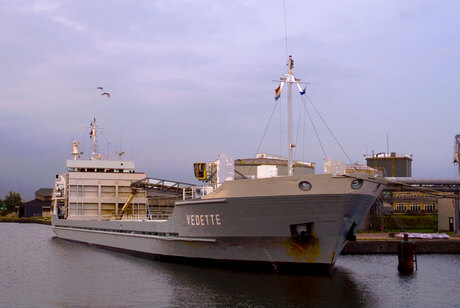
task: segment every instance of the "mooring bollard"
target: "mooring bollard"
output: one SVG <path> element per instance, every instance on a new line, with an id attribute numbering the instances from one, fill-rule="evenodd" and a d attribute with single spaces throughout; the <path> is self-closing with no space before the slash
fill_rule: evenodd
<path id="1" fill-rule="evenodd" d="M 414 266 L 414 262 L 416 265 L 415 243 L 413 242 L 408 241 L 408 233 L 404 234 L 404 241 L 402 241 L 398 247 L 398 269 L 400 273 L 402 273 L 409 274 L 413 272 Z"/>

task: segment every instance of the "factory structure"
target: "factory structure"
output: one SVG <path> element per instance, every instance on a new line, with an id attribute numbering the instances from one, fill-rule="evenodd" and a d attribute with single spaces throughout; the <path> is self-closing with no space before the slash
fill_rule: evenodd
<path id="1" fill-rule="evenodd" d="M 366 160 L 367 166 L 371 167 L 378 170 L 382 171 L 384 177 L 412 177 L 412 155 L 406 154 L 397 154 L 396 152 L 386 153 L 382 152 L 382 153 L 373 154 L 369 156 L 366 156 Z"/>
<path id="2" fill-rule="evenodd" d="M 460 141 L 460 134 L 455 137 L 453 162 L 459 169 L 459 178 L 412 178 L 412 166 L 413 156 L 408 154 L 398 154 L 394 152 L 372 154 L 365 157 L 367 166 L 382 171 L 384 176 L 391 182 L 382 193 L 380 200 L 383 204 L 384 213 L 389 211 L 397 217 L 398 214 L 436 214 L 438 217 L 438 230 L 460 233 L 459 223 L 460 168 L 459 163 Z M 377 216 L 382 213 L 374 208 L 371 212 L 371 215 Z"/>

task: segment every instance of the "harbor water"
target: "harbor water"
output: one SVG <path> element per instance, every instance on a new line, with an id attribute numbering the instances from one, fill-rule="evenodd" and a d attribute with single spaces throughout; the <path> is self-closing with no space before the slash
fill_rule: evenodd
<path id="1" fill-rule="evenodd" d="M 460 307 L 460 296 L 458 290 L 460 283 L 460 255 L 418 255 L 418 271 L 409 276 L 400 275 L 397 270 L 397 255 L 387 255 L 341 256 L 336 265 L 336 273 L 331 277 L 319 277 L 315 276 L 249 273 L 152 261 L 85 245 L 69 242 L 55 238 L 50 226 L 33 224 L 0 223 L 0 291 L 0 307 L 127 307 L 326 307 L 330 306 L 351 307 Z"/>

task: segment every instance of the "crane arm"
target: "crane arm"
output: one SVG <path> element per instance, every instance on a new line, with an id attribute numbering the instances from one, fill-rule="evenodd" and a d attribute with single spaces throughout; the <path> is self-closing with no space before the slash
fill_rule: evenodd
<path id="1" fill-rule="evenodd" d="M 130 204 L 132 200 L 136 194 L 138 192 L 133 191 L 130 195 L 127 200 L 123 206 L 121 210 L 121 214 L 123 214 L 126 209 Z"/>

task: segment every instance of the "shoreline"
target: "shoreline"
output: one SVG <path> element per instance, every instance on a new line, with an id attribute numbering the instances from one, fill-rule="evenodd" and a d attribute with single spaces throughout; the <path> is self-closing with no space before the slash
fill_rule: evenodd
<path id="1" fill-rule="evenodd" d="M 51 225 L 51 219 L 49 218 L 35 217 L 20 218 L 18 217 L 0 217 L 0 224 L 1 222 L 12 223 L 34 223 L 47 225 Z"/>

